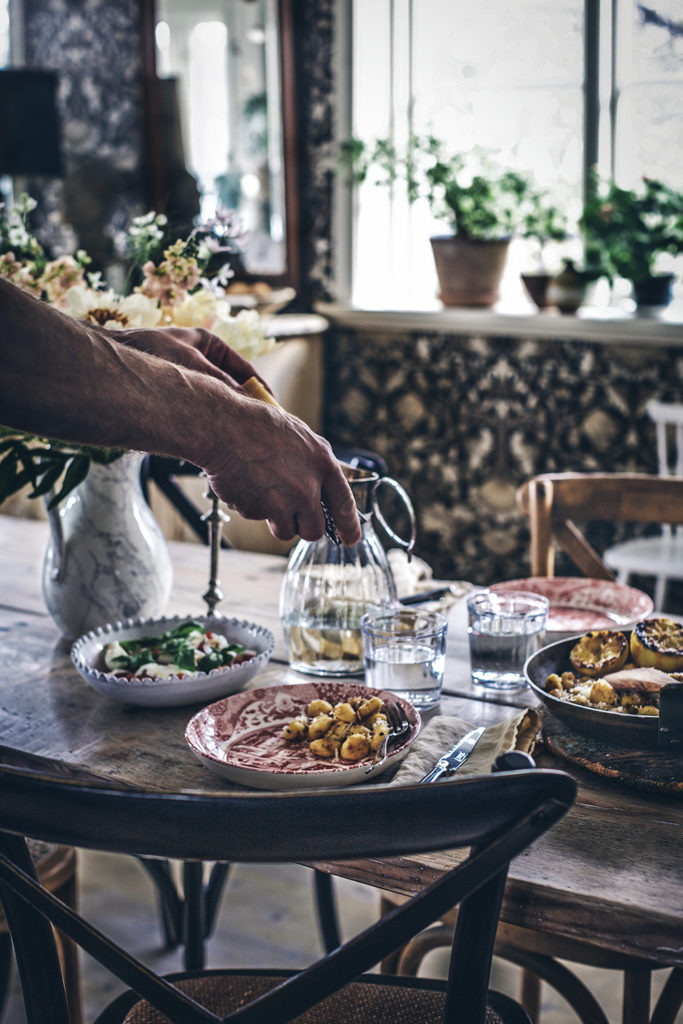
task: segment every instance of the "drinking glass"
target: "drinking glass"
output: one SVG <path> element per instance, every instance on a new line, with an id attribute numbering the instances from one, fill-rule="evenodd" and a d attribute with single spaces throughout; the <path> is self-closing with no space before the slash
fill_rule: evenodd
<path id="1" fill-rule="evenodd" d="M 495 592 L 481 591 L 468 598 L 468 628 L 472 682 L 487 689 L 499 691 L 517 689 L 525 685 L 523 669 L 526 659 L 541 646 L 544 639 L 549 600 L 541 595 L 520 591 Z"/>
<path id="2" fill-rule="evenodd" d="M 361 628 L 366 682 L 371 687 L 395 693 L 407 700 L 421 712 L 434 707 L 440 702 L 444 674 L 447 624 L 446 617 L 436 612 L 416 611 L 404 609 L 377 609 L 366 612 L 361 619 Z"/>

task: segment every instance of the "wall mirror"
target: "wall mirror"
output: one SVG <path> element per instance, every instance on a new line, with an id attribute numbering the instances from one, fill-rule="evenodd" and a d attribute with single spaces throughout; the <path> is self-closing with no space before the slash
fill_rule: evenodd
<path id="1" fill-rule="evenodd" d="M 184 228 L 196 217 L 206 221 L 220 209 L 235 211 L 246 233 L 239 276 L 246 280 L 263 280 L 272 285 L 298 285 L 295 125 L 291 9 L 289 0 L 168 0 L 150 0 L 146 15 L 149 166 L 153 204 Z"/>

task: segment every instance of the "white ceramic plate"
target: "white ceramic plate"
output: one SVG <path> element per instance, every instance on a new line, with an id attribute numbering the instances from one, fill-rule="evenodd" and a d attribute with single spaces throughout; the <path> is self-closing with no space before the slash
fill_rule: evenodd
<path id="1" fill-rule="evenodd" d="M 388 692 L 369 688 L 360 683 L 320 681 L 269 687 L 228 697 L 201 710 L 188 723 L 185 735 L 191 750 L 207 767 L 234 782 L 260 789 L 276 790 L 340 787 L 371 780 L 403 759 L 421 727 L 420 715 L 411 704 Z M 334 704 L 358 696 L 378 696 L 385 702 L 395 700 L 403 706 L 412 727 L 408 736 L 392 749 L 386 762 L 369 773 L 364 772 L 373 759 L 367 758 L 357 762 L 327 761 L 311 754 L 307 743 L 286 744 L 282 737 L 282 728 L 297 715 L 303 713 L 311 700 L 321 698 Z"/>
<path id="2" fill-rule="evenodd" d="M 652 599 L 642 591 L 617 582 L 580 577 L 534 577 L 501 582 L 488 588 L 494 591 L 521 590 L 543 595 L 549 599 L 550 603 L 546 632 L 548 642 L 596 629 L 631 626 L 650 615 L 654 607 Z"/>
<path id="3" fill-rule="evenodd" d="M 104 625 L 81 636 L 71 647 L 72 661 L 84 679 L 103 695 L 122 703 L 149 706 L 179 706 L 206 702 L 238 691 L 259 671 L 267 664 L 274 646 L 274 637 L 271 631 L 259 625 L 238 619 L 218 616 L 200 615 L 155 619 L 136 619 Z M 189 619 L 199 622 L 205 629 L 212 630 L 257 652 L 254 658 L 235 666 L 215 669 L 208 673 L 152 679 L 124 679 L 100 670 L 97 666 L 103 648 L 109 643 L 118 640 L 160 635 Z"/>

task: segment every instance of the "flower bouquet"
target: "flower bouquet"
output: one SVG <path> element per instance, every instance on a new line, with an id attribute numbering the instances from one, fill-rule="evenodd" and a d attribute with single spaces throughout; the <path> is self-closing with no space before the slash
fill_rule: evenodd
<path id="1" fill-rule="evenodd" d="M 243 309 L 233 315 L 225 287 L 232 274 L 229 257 L 239 251 L 240 232 L 238 220 L 231 211 L 220 212 L 216 218 L 194 229 L 188 238 L 171 241 L 166 215 L 151 212 L 133 219 L 122 241 L 129 272 L 120 292 L 108 286 L 100 274 L 87 271 L 91 260 L 83 250 L 51 259 L 29 228 L 29 218 L 37 203 L 25 194 L 10 210 L 0 205 L 0 276 L 76 318 L 113 330 L 134 328 L 201 327 L 213 332 L 249 360 L 275 346 L 267 336 L 258 312 Z M 31 498 L 51 494 L 50 507 L 55 506 L 86 477 L 91 463 L 108 464 L 124 454 L 120 450 L 91 448 L 34 436 L 0 425 L 0 503 L 28 484 Z M 224 263 L 210 276 L 210 269 L 223 257 Z"/>

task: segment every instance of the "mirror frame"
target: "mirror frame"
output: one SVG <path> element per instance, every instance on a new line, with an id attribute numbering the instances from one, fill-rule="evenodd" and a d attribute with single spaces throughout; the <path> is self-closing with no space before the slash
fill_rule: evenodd
<path id="1" fill-rule="evenodd" d="M 292 7 L 293 0 L 278 0 L 281 85 L 284 195 L 285 201 L 285 269 L 278 275 L 253 274 L 240 271 L 237 278 L 248 283 L 257 280 L 266 282 L 275 288 L 289 286 L 299 291 L 300 282 L 298 175 L 296 97 L 293 12 Z M 159 125 L 160 100 L 157 74 L 155 32 L 156 18 L 156 0 L 142 0 L 142 50 L 144 150 L 143 156 L 146 198 L 151 207 L 159 212 L 163 212 L 163 168 L 162 143 Z"/>

